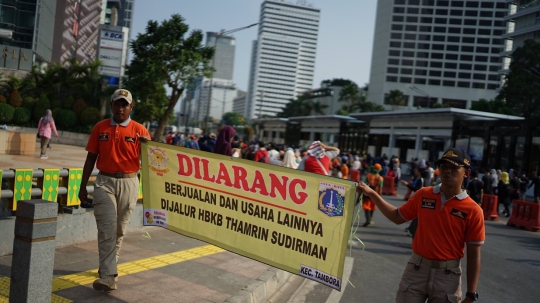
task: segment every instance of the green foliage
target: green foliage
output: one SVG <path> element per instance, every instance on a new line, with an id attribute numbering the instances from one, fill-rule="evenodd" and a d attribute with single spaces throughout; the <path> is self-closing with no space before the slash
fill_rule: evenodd
<path id="1" fill-rule="evenodd" d="M 354 83 L 355 82 L 348 79 L 336 78 L 332 79 L 324 80 L 321 82 L 321 87 L 326 87 L 339 86 L 341 87 L 349 85 L 357 85 Z"/>
<path id="2" fill-rule="evenodd" d="M 473 110 L 500 114 L 511 115 L 516 115 L 516 113 L 509 107 L 507 103 L 500 99 L 496 99 L 489 101 L 485 99 L 480 99 L 480 100 L 472 102 L 470 110 Z"/>
<path id="3" fill-rule="evenodd" d="M 2 103 L 0 103 L 0 123 L 6 123 L 10 122 L 13 118 L 15 109 L 14 107 L 8 104 Z"/>
<path id="4" fill-rule="evenodd" d="M 52 115 L 54 120 L 56 121 L 58 119 L 58 115 L 63 109 L 60 107 L 56 107 L 58 108 L 53 108 L 52 111 Z"/>
<path id="5" fill-rule="evenodd" d="M 77 116 L 75 112 L 71 110 L 62 109 L 58 114 L 57 120 L 54 121 L 61 127 L 65 129 L 67 129 L 73 127 L 77 122 Z"/>
<path id="6" fill-rule="evenodd" d="M 15 89 L 11 92 L 10 97 L 9 104 L 13 106 L 15 108 L 22 106 L 22 99 L 18 89 Z"/>
<path id="7" fill-rule="evenodd" d="M 92 107 L 87 107 L 81 112 L 80 116 L 80 120 L 81 124 L 86 125 L 93 125 L 102 120 L 101 114 L 99 109 Z"/>
<path id="8" fill-rule="evenodd" d="M 281 118 L 304 116 L 321 115 L 325 115 L 325 109 L 329 106 L 320 103 L 319 101 L 306 100 L 301 97 L 297 97 L 299 98 L 289 100 L 291 101 L 281 110 L 283 111 L 276 116 Z"/>
<path id="9" fill-rule="evenodd" d="M 4 95 L 0 95 L 0 104 L 6 104 L 7 102 L 6 97 Z"/>
<path id="10" fill-rule="evenodd" d="M 178 14 L 173 14 L 170 20 L 165 20 L 160 23 L 156 21 L 149 21 L 144 33 L 140 33 L 131 43 L 133 55 L 130 65 L 126 66 L 124 83 L 125 87 L 141 102 L 135 102 L 135 116 L 141 122 L 147 122 L 158 121 L 158 125 L 152 139 L 159 142 L 169 118 L 173 115 L 174 107 L 187 86 L 195 82 L 196 78 L 210 77 L 212 69 L 208 64 L 214 55 L 214 48 L 203 46 L 203 34 L 201 30 L 194 30 L 189 33 L 189 26 L 185 23 L 185 19 Z M 163 85 L 169 86 L 170 96 L 166 95 Z"/>
<path id="11" fill-rule="evenodd" d="M 33 113 L 32 116 L 33 120 L 38 121 L 44 115 L 46 110 L 51 108 L 51 105 L 49 100 L 47 96 L 43 94 L 37 103 L 32 113 Z"/>
<path id="12" fill-rule="evenodd" d="M 23 125 L 30 121 L 31 115 L 31 111 L 28 109 L 24 107 L 17 107 L 19 108 L 15 108 L 12 121 L 11 122 L 16 124 L 19 125 Z"/>
<path id="13" fill-rule="evenodd" d="M 397 90 L 391 90 L 386 97 L 385 103 L 391 105 L 395 111 L 396 106 L 401 106 L 406 104 L 406 100 L 402 91 L 395 89 Z"/>
<path id="14" fill-rule="evenodd" d="M 63 107 L 63 102 L 57 98 L 53 98 L 51 102 L 49 103 L 51 103 L 51 107 L 54 108 Z"/>
<path id="15" fill-rule="evenodd" d="M 65 99 L 64 103 L 58 106 L 53 106 L 56 107 L 61 107 L 65 109 L 71 109 L 75 106 L 74 105 L 76 102 L 73 96 L 69 96 L 69 97 Z M 79 100 L 78 98 L 77 101 Z M 85 104 L 86 106 L 86 103 Z"/>
<path id="16" fill-rule="evenodd" d="M 506 81 L 497 98 L 506 101 L 507 107 L 511 110 L 527 119 L 534 119 L 540 117 L 540 42 L 530 39 L 524 42 L 523 46 L 517 48 L 512 54 L 512 60 L 509 68 L 509 72 L 506 76 Z"/>
<path id="17" fill-rule="evenodd" d="M 32 97 L 29 96 L 24 98 L 22 103 L 22 107 L 27 108 L 31 113 L 35 107 L 37 102 L 36 101 L 33 97 Z"/>
<path id="18" fill-rule="evenodd" d="M 243 116 L 235 112 L 227 112 L 229 113 L 225 113 L 222 118 L 222 124 L 224 125 L 235 126 L 244 125 L 245 120 Z"/>
<path id="19" fill-rule="evenodd" d="M 77 115 L 79 117 L 82 112 L 87 106 L 87 105 L 84 100 L 79 98 L 79 99 L 76 100 L 72 107 L 72 109 Z"/>

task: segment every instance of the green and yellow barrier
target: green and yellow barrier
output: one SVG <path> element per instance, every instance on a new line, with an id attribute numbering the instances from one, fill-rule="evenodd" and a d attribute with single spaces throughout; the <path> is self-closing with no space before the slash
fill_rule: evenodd
<path id="1" fill-rule="evenodd" d="M 44 172 L 43 178 L 39 178 L 37 184 L 38 182 L 38 186 L 42 191 L 42 199 L 53 202 L 57 202 L 59 182 L 60 180 L 60 169 L 43 169 L 43 174 Z"/>
<path id="2" fill-rule="evenodd" d="M 8 199 L 8 209 L 12 211 L 17 211 L 17 201 L 22 200 L 27 200 L 31 199 L 33 169 L 15 169 L 15 175 L 14 179 L 9 179 L 9 188 L 13 190 L 13 197 Z"/>
<path id="3" fill-rule="evenodd" d="M 79 191 L 81 186 L 82 172 L 82 168 L 68 168 L 69 173 L 67 178 L 62 178 L 62 186 L 67 188 L 67 194 L 61 197 L 61 204 L 65 206 L 76 206 L 80 205 L 80 201 L 78 197 Z"/>

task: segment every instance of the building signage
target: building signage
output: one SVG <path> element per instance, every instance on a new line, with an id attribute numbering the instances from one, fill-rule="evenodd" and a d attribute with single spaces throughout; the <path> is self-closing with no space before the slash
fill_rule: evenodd
<path id="1" fill-rule="evenodd" d="M 123 41 L 124 33 L 120 32 L 102 31 L 101 38 L 101 39 L 105 39 L 118 40 Z"/>
<path id="2" fill-rule="evenodd" d="M 32 50 L 28 49 L 10 46 L 0 45 L 0 67 L 18 70 L 23 70 L 30 71 L 32 67 Z"/>

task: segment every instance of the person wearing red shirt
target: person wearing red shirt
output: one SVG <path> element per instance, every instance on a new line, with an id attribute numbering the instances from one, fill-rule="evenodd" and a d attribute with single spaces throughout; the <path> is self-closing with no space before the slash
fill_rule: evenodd
<path id="1" fill-rule="evenodd" d="M 264 143 L 260 142 L 258 144 L 260 148 L 255 152 L 254 159 L 255 162 L 269 163 L 269 154 L 266 148 L 265 147 Z"/>
<path id="2" fill-rule="evenodd" d="M 368 196 L 372 199 L 383 214 L 394 223 L 399 224 L 418 218 L 418 228 L 412 245 L 413 253 L 409 260 L 402 277 L 396 297 L 395 303 L 423 303 L 429 298 L 429 303 L 448 302 L 460 302 L 469 303 L 478 300 L 477 288 L 480 271 L 481 247 L 485 239 L 485 230 L 482 208 L 460 188 L 464 178 L 470 175 L 470 156 L 462 150 L 457 148 L 451 148 L 445 152 L 441 158 L 434 163 L 439 166 L 441 185 L 425 187 L 419 190 L 404 204 L 398 208 L 388 203 L 377 193 L 365 183 L 360 183 L 357 187 L 358 192 Z M 465 245 L 467 249 L 467 292 L 464 300 L 462 301 L 461 279 L 462 275 L 460 261 L 464 256 Z"/>
<path id="3" fill-rule="evenodd" d="M 328 176 L 331 169 L 330 165 L 332 160 L 339 155 L 340 151 L 338 148 L 324 145 L 321 141 L 314 141 L 308 149 L 307 154 L 302 160 L 298 168 L 299 170 L 303 170 L 309 172 L 315 173 Z"/>
<path id="4" fill-rule="evenodd" d="M 145 127 L 129 118 L 133 107 L 133 98 L 129 91 L 120 88 L 113 93 L 110 104 L 113 118 L 104 120 L 97 123 L 92 130 L 86 149 L 88 153 L 83 169 L 79 198 L 82 204 L 87 204 L 87 193 L 86 186 L 94 166 L 100 171 L 94 183 L 93 203 L 98 235 L 99 263 L 99 278 L 93 282 L 93 289 L 100 291 L 109 291 L 117 289 L 116 282 L 118 274 L 117 266 L 121 245 L 133 210 L 138 200 L 139 181 L 137 175 L 140 168 L 139 158 L 141 150 L 141 143 L 150 140 L 150 135 Z"/>

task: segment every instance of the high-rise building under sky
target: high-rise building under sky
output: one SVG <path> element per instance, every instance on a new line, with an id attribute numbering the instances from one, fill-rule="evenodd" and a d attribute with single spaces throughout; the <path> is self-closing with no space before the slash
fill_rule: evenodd
<path id="1" fill-rule="evenodd" d="M 459 108 L 470 108 L 471 102 L 483 98 L 489 100 L 495 98 L 501 82 L 498 72 L 502 67 L 500 55 L 504 46 L 502 36 L 506 31 L 506 23 L 504 18 L 507 14 L 508 0 L 484 0 L 480 1 L 446 0 L 378 0 L 370 77 L 369 100 L 383 105 L 390 90 L 401 90 L 407 97 L 406 107 L 431 107 L 436 102 Z"/>
<path id="2" fill-rule="evenodd" d="M 540 2 L 537 0 L 508 0 L 509 4 L 508 14 L 505 18 L 508 22 L 508 32 L 502 36 L 506 39 L 504 53 L 500 53 L 503 57 L 503 68 L 502 72 L 508 72 L 511 61 L 511 56 L 514 50 L 523 45 L 525 40 L 530 39 L 540 41 Z"/>
<path id="3" fill-rule="evenodd" d="M 283 1 L 265 0 L 261 5 L 258 38 L 253 44 L 252 59 L 244 116 L 248 118 L 255 118 L 263 116 L 276 116 L 290 100 L 303 92 L 311 89 L 313 84 L 320 15 L 320 9 L 311 6 L 302 1 L 294 4 Z"/>

